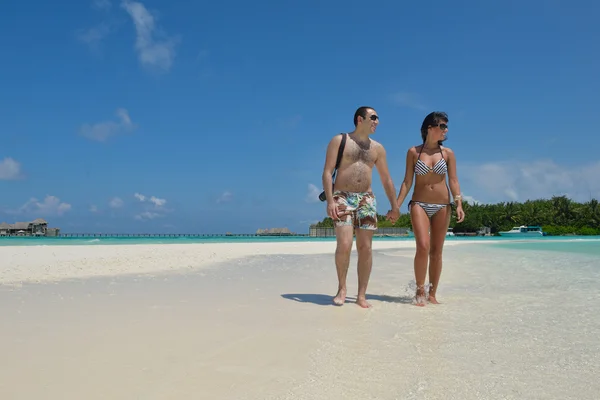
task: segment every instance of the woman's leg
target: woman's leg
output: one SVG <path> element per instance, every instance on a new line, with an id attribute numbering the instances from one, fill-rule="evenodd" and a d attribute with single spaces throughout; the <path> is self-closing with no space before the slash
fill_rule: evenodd
<path id="1" fill-rule="evenodd" d="M 439 304 L 436 298 L 436 294 L 442 270 L 442 256 L 443 248 L 452 212 L 451 206 L 447 206 L 434 214 L 431 219 L 431 240 L 429 252 L 429 279 L 430 283 L 429 294 L 429 301 L 434 304 Z"/>
<path id="2" fill-rule="evenodd" d="M 412 203 L 410 207 L 410 213 L 413 230 L 416 242 L 416 253 L 414 259 L 414 271 L 417 288 L 416 293 L 416 300 L 418 306 L 425 306 L 425 299 L 424 286 L 427 273 L 427 266 L 430 247 L 430 236 L 429 238 L 430 223 L 429 219 L 425 211 L 418 204 Z"/>

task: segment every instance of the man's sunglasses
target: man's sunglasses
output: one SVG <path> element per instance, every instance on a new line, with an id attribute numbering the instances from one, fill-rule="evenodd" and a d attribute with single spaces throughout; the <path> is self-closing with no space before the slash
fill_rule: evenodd
<path id="1" fill-rule="evenodd" d="M 445 130 L 448 129 L 448 125 L 443 123 L 439 124 L 430 125 L 433 127 L 439 126 L 441 130 Z"/>
<path id="2" fill-rule="evenodd" d="M 376 115 L 371 115 L 370 118 L 370 120 L 375 121 L 379 119 L 380 118 Z"/>

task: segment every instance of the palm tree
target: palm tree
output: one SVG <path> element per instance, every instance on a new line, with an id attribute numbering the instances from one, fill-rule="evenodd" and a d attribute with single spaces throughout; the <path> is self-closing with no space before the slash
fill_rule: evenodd
<path id="1" fill-rule="evenodd" d="M 554 210 L 554 218 L 555 224 L 565 226 L 571 225 L 574 221 L 573 220 L 574 215 L 573 204 L 570 199 L 563 195 L 564 196 L 552 196 L 552 203 Z"/>
<path id="2" fill-rule="evenodd" d="M 596 199 L 592 199 L 588 202 L 582 205 L 582 211 L 580 215 L 583 226 L 589 226 L 595 228 L 600 227 L 600 207 L 599 203 Z"/>

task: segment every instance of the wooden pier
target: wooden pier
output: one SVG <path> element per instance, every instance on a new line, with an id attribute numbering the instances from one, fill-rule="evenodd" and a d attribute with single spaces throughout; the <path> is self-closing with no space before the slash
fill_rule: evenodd
<path id="1" fill-rule="evenodd" d="M 278 234 L 274 233 L 264 234 L 255 234 L 251 233 L 233 234 L 229 233 L 219 234 L 209 234 L 187 233 L 169 234 L 147 233 L 143 234 L 123 233 L 62 233 L 57 237 L 64 238 L 190 238 L 235 237 L 270 237 L 274 236 L 289 237 L 300 237 L 309 236 L 306 234 Z"/>

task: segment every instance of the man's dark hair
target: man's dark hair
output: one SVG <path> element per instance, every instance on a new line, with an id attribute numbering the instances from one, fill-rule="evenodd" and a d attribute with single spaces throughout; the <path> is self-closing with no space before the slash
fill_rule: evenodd
<path id="1" fill-rule="evenodd" d="M 445 112 L 435 111 L 427 115 L 422 123 L 421 132 L 423 143 L 425 143 L 428 131 L 428 127 L 430 126 L 439 124 L 440 122 L 444 122 L 447 124 L 449 121 L 448 116 Z M 441 145 L 446 139 L 437 142 Z"/>
<path id="2" fill-rule="evenodd" d="M 367 106 L 360 106 L 356 111 L 354 115 L 354 122 L 355 128 L 357 125 L 359 116 L 363 118 L 365 118 L 368 110 L 374 110 L 374 108 Z"/>

